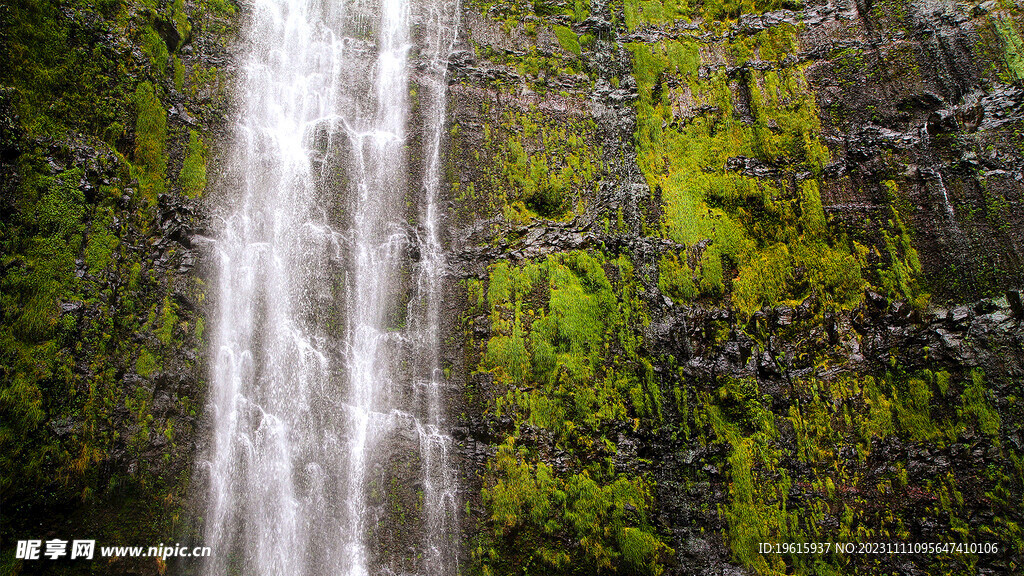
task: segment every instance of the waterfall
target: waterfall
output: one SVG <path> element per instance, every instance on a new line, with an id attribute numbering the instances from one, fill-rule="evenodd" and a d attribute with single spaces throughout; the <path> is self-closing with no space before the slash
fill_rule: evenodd
<path id="1" fill-rule="evenodd" d="M 442 408 L 443 376 L 439 363 L 440 290 L 445 266 L 438 221 L 439 162 L 445 116 L 447 59 L 455 38 L 459 7 L 455 0 L 254 0 L 247 15 L 243 46 L 247 49 L 237 93 L 238 125 L 226 169 L 234 183 L 219 192 L 221 223 L 215 243 L 216 283 L 212 372 L 208 408 L 213 437 L 199 471 L 208 478 L 203 543 L 214 551 L 204 568 L 206 575 L 241 574 L 277 575 L 456 574 L 457 483 Z"/>

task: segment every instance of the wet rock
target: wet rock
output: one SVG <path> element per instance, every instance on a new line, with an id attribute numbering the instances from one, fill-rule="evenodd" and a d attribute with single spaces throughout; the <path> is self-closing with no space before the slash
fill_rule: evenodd
<path id="1" fill-rule="evenodd" d="M 961 327 L 971 318 L 971 312 L 968 306 L 958 306 L 950 310 L 947 318 L 950 324 L 954 327 Z"/>
<path id="2" fill-rule="evenodd" d="M 1020 319 L 1024 319 L 1024 302 L 1022 302 L 1021 292 L 1016 290 L 1006 291 L 1006 298 L 1014 317 Z"/>
<path id="3" fill-rule="evenodd" d="M 926 128 L 929 135 L 936 136 L 952 133 L 958 131 L 960 127 L 955 115 L 951 110 L 939 110 L 930 114 L 927 121 Z"/>
<path id="4" fill-rule="evenodd" d="M 988 14 L 998 6 L 996 0 L 987 0 L 975 6 L 972 11 L 972 15 L 976 17 L 982 16 Z"/>
<path id="5" fill-rule="evenodd" d="M 774 324 L 779 327 L 783 327 L 791 325 L 793 323 L 794 315 L 794 310 L 787 306 L 779 306 L 774 309 Z"/>

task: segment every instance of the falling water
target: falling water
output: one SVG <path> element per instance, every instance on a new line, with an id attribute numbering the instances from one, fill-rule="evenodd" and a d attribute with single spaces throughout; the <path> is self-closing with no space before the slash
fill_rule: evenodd
<path id="1" fill-rule="evenodd" d="M 443 133 L 447 58 L 454 40 L 458 5 L 447 0 L 256 0 L 248 17 L 245 45 L 249 54 L 241 75 L 237 137 L 230 169 L 239 185 L 224 190 L 223 223 L 216 242 L 218 286 L 210 412 L 214 436 L 201 470 L 209 474 L 204 543 L 215 552 L 204 569 L 210 576 L 231 573 L 290 576 L 325 574 L 455 574 L 456 481 L 449 455 L 451 440 L 444 432 L 439 359 L 440 288 L 445 265 L 438 227 L 439 152 Z"/>

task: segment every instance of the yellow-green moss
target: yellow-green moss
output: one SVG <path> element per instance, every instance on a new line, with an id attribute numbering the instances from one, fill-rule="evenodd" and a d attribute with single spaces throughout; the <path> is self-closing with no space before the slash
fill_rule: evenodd
<path id="1" fill-rule="evenodd" d="M 685 255 L 680 259 L 673 253 L 666 253 L 659 262 L 659 287 L 664 294 L 679 302 L 687 302 L 697 297 L 697 288 L 693 278 L 693 272 L 687 264 Z"/>
<path id="2" fill-rule="evenodd" d="M 102 218 L 95 219 L 91 228 L 85 248 L 85 262 L 91 274 L 98 274 L 109 265 L 113 252 L 120 243 L 112 227 L 112 215 L 108 213 Z"/>
<path id="3" fill-rule="evenodd" d="M 780 0 L 708 0 L 701 2 L 690 0 L 623 0 L 623 12 L 627 28 L 632 31 L 642 24 L 666 24 L 678 20 L 687 20 L 701 18 L 709 22 L 715 22 L 738 19 L 742 14 L 757 14 L 782 7 Z"/>
<path id="4" fill-rule="evenodd" d="M 172 341 L 174 333 L 174 329 L 178 321 L 178 317 L 176 313 L 177 306 L 171 301 L 169 295 L 165 297 L 161 308 L 159 325 L 154 331 L 159 341 L 165 345 L 169 345 Z"/>
<path id="5" fill-rule="evenodd" d="M 785 245 L 779 244 L 764 252 L 757 258 L 748 263 L 741 271 L 734 284 L 733 302 L 742 310 L 749 313 L 779 301 L 787 294 L 788 284 L 792 277 L 792 257 Z"/>
<path id="6" fill-rule="evenodd" d="M 474 161 L 479 161 L 489 208 L 487 214 L 500 213 L 510 221 L 526 221 L 539 217 L 557 220 L 568 219 L 582 211 L 587 198 L 596 196 L 598 184 L 602 175 L 601 152 L 595 141 L 596 126 L 592 120 L 556 120 L 536 111 L 524 112 L 509 110 L 501 114 L 502 122 L 496 126 L 484 125 L 484 150 L 474 153 Z M 477 193 L 475 185 L 471 192 Z"/>
<path id="7" fill-rule="evenodd" d="M 140 36 L 140 44 L 143 50 L 149 57 L 151 62 L 161 76 L 166 74 L 168 60 L 170 56 L 167 46 L 164 41 L 156 31 L 151 26 L 145 26 Z"/>
<path id="8" fill-rule="evenodd" d="M 147 377 L 157 370 L 158 366 L 158 362 L 156 356 L 144 347 L 139 353 L 135 365 L 135 370 L 140 376 Z"/>
<path id="9" fill-rule="evenodd" d="M 578 35 L 569 28 L 564 26 L 557 25 L 553 27 L 553 31 L 558 40 L 561 47 L 565 50 L 574 54 L 579 55 L 582 53 Z"/>
<path id="10" fill-rule="evenodd" d="M 532 542 L 529 547 L 516 549 L 514 560 L 491 550 L 490 555 L 480 548 L 472 552 L 482 564 L 484 573 L 535 563 L 550 573 L 578 573 L 582 568 L 596 573 L 621 569 L 630 573 L 658 576 L 663 570 L 664 557 L 672 552 L 646 523 L 651 501 L 649 484 L 641 478 L 631 478 L 595 467 L 562 478 L 545 462 L 531 463 L 529 452 L 509 439 L 498 447 L 497 453 L 488 466 L 488 473 L 498 480 L 483 491 L 483 499 L 490 512 L 489 520 L 499 538 L 506 537 Z"/>
<path id="11" fill-rule="evenodd" d="M 502 263 L 492 265 L 487 293 L 491 308 L 491 337 L 486 344 L 480 368 L 494 374 L 496 384 L 509 391 L 498 397 L 495 405 L 497 414 L 508 413 L 533 425 L 553 430 L 567 442 L 579 442 L 579 435 L 607 420 L 626 419 L 631 411 L 638 416 L 653 417 L 660 413 L 660 392 L 649 373 L 650 366 L 636 356 L 637 341 L 636 324 L 646 320 L 632 286 L 632 266 L 624 259 L 610 262 L 623 278 L 618 289 L 612 286 L 602 266 L 604 262 L 581 251 L 551 256 L 540 262 L 514 268 Z M 624 358 L 608 361 L 604 355 L 612 344 L 626 354 Z M 531 305 L 531 296 L 536 290 L 546 295 L 543 309 Z"/>
<path id="12" fill-rule="evenodd" d="M 753 70 L 741 79 L 750 98 L 752 124 L 737 117 L 733 81 L 720 69 L 697 76 L 701 59 L 699 45 L 691 39 L 630 44 L 638 86 L 637 115 L 638 162 L 651 188 L 660 190 L 664 204 L 662 234 L 688 247 L 710 239 L 701 259 L 699 287 L 701 294 L 714 297 L 731 291 L 733 303 L 745 314 L 785 301 L 799 301 L 814 293 L 840 308 L 853 308 L 862 298 L 864 249 L 831 232 L 823 210 L 817 178 L 801 179 L 795 187 L 781 187 L 783 180 L 753 178 L 727 169 L 728 160 L 737 157 L 754 158 L 778 167 L 780 176 L 800 170 L 817 177 L 829 159 L 829 152 L 819 139 L 820 126 L 816 106 L 801 64 L 790 64 L 763 71 Z M 796 49 L 796 27 L 781 25 L 727 42 L 730 58 L 738 63 L 750 59 L 782 61 Z"/>
<path id="13" fill-rule="evenodd" d="M 967 497 L 960 484 L 966 480 L 977 486 L 979 470 L 952 470 L 940 476 L 909 477 L 906 462 L 897 461 L 886 471 L 865 475 L 859 463 L 869 462 L 874 442 L 896 434 L 902 442 L 926 442 L 933 446 L 951 442 L 976 442 L 977 436 L 963 434 L 970 427 L 999 440 L 999 413 L 984 397 L 984 377 L 978 369 L 971 372 L 963 385 L 962 408 L 948 411 L 933 393 L 948 385 L 949 373 L 921 370 L 907 371 L 893 359 L 888 372 L 880 378 L 847 374 L 826 382 L 813 379 L 793 381 L 789 392 L 788 423 L 792 428 L 792 440 L 781 434 L 770 404 L 779 400 L 761 394 L 754 379 L 721 378 L 716 392 L 696 392 L 697 404 L 688 408 L 688 418 L 700 437 L 696 440 L 725 442 L 731 449 L 725 461 L 729 495 L 718 511 L 727 523 L 723 534 L 736 560 L 757 573 L 842 574 L 858 571 L 863 564 L 846 555 L 759 554 L 757 542 L 855 542 L 862 538 L 903 539 L 909 537 L 909 512 L 947 519 L 953 539 L 968 542 L 978 522 L 969 520 Z M 1014 473 L 1024 479 L 1024 467 L 1016 454 L 1009 454 L 1004 464 L 991 464 L 984 473 L 993 489 L 987 496 L 1005 514 L 1014 507 L 1007 498 Z M 984 533 L 1006 537 L 1021 533 L 1019 525 L 996 519 L 985 523 Z M 935 504 L 922 509 L 916 501 L 895 497 L 909 492 L 928 494 Z M 938 560 L 933 568 L 948 570 L 947 560 Z M 851 458 L 846 448 L 856 445 L 857 457 Z"/>
<path id="14" fill-rule="evenodd" d="M 984 385 L 984 375 L 982 370 L 976 369 L 970 373 L 971 380 L 970 384 L 966 386 L 961 397 L 961 406 L 958 411 L 962 419 L 972 420 L 972 424 L 976 425 L 978 430 L 985 435 L 998 438 L 1001 422 L 999 414 L 989 403 L 986 397 L 986 389 Z"/>
<path id="15" fill-rule="evenodd" d="M 139 179 L 145 195 L 152 201 L 165 189 L 164 178 L 167 166 L 166 144 L 167 134 L 167 114 L 151 83 L 142 81 L 137 87 L 134 98 L 137 116 L 136 120 L 134 161 L 143 169 L 135 174 Z"/>
<path id="16" fill-rule="evenodd" d="M 494 417 L 512 422 L 489 465 L 484 496 L 490 529 L 472 554 L 484 573 L 507 572 L 529 563 L 554 574 L 616 570 L 642 574 L 660 574 L 668 548 L 648 523 L 649 488 L 642 476 L 616 474 L 610 461 L 583 455 L 615 451 L 606 434 L 614 422 L 658 422 L 663 418 L 660 382 L 651 363 L 641 356 L 639 329 L 648 322 L 632 266 L 627 258 L 606 259 L 603 255 L 577 251 L 557 254 L 515 267 L 501 261 L 490 266 L 487 283 L 466 282 L 472 309 L 489 316 L 490 338 L 480 343 L 481 357 L 478 370 L 491 374 L 496 397 L 486 408 Z M 568 472 L 557 473 L 520 441 L 526 427 L 549 431 L 557 445 L 573 455 Z"/>
<path id="17" fill-rule="evenodd" d="M 1024 42 L 1012 19 L 1003 14 L 992 17 L 992 23 L 1002 43 L 1003 55 L 1007 71 L 1012 78 L 1019 81 L 1024 79 Z"/>
<path id="18" fill-rule="evenodd" d="M 185 84 L 185 67 L 176 53 L 172 58 L 173 74 L 173 79 L 175 87 L 178 91 L 183 91 Z"/>
<path id="19" fill-rule="evenodd" d="M 190 131 L 184 159 L 178 180 L 184 195 L 191 198 L 199 198 L 203 193 L 207 184 L 206 163 L 206 157 L 207 149 L 206 145 L 195 131 Z"/>

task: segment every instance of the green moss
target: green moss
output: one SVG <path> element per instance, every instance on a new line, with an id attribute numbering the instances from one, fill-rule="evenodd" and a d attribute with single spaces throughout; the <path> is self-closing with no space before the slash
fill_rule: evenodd
<path id="1" fill-rule="evenodd" d="M 484 130 L 484 149 L 473 156 L 473 161 L 484 176 L 471 191 L 475 194 L 485 192 L 487 203 L 474 203 L 475 209 L 484 214 L 500 213 L 508 220 L 520 222 L 539 217 L 562 221 L 582 212 L 586 198 L 595 197 L 602 173 L 600 148 L 596 144 L 596 126 L 592 120 L 562 120 L 549 117 L 537 111 L 523 112 L 509 110 L 502 113 L 502 122 L 496 127 L 487 126 Z"/>
<path id="2" fill-rule="evenodd" d="M 102 218 L 97 218 L 92 225 L 85 248 L 85 261 L 90 274 L 97 275 L 109 266 L 114 250 L 119 246 L 119 240 L 112 229 L 112 215 L 108 213 Z"/>
<path id="3" fill-rule="evenodd" d="M 893 405 L 879 384 L 878 380 L 871 376 L 866 376 L 863 385 L 865 403 L 868 409 L 867 417 L 862 421 L 860 428 L 860 434 L 863 439 L 869 442 L 873 439 L 883 440 L 895 432 L 893 416 Z"/>
<path id="4" fill-rule="evenodd" d="M 224 96 L 224 80 L 222 71 L 215 67 L 205 67 L 198 65 L 189 66 L 187 79 L 185 83 L 185 92 L 191 97 L 195 98 L 199 97 L 201 91 L 211 91 L 215 101 L 221 100 Z"/>
<path id="5" fill-rule="evenodd" d="M 159 365 L 156 356 L 144 347 L 139 353 L 135 365 L 135 370 L 141 377 L 148 377 L 151 375 L 158 369 Z"/>
<path id="6" fill-rule="evenodd" d="M 729 51 L 734 63 L 738 65 L 754 60 L 772 62 L 782 62 L 788 54 L 793 54 L 797 49 L 796 36 L 797 28 L 792 25 L 783 23 L 776 26 L 769 27 L 748 36 L 739 36 L 732 41 L 728 47 Z"/>
<path id="7" fill-rule="evenodd" d="M 573 22 L 581 22 L 587 19 L 590 14 L 590 4 L 589 0 L 574 0 L 573 7 Z"/>
<path id="8" fill-rule="evenodd" d="M 744 14 L 756 14 L 777 9 L 783 5 L 779 0 L 706 0 L 702 2 L 695 2 L 688 0 L 623 0 L 623 13 L 627 27 L 631 32 L 643 24 L 668 24 L 680 19 L 687 20 L 701 18 L 708 22 L 717 22 L 737 19 Z"/>
<path id="9" fill-rule="evenodd" d="M 685 402 L 691 443 L 725 443 L 729 449 L 724 457 L 712 460 L 727 478 L 728 494 L 717 510 L 725 523 L 722 534 L 736 561 L 757 574 L 854 574 L 878 566 L 847 555 L 758 554 L 758 542 L 855 542 L 863 538 L 898 540 L 910 538 L 912 525 L 924 518 L 939 522 L 955 541 L 969 542 L 978 531 L 1007 538 L 1020 533 L 1019 526 L 999 520 L 989 522 L 973 516 L 978 506 L 997 508 L 996 517 L 1016 509 L 1008 486 L 1024 477 L 1024 464 L 1014 455 L 989 461 L 986 473 L 975 467 L 954 467 L 941 474 L 908 473 L 908 465 L 887 448 L 885 455 L 872 454 L 875 442 L 896 435 L 900 444 L 919 443 L 933 452 L 954 441 L 965 447 L 990 442 L 970 432 L 971 427 L 994 439 L 1002 452 L 998 411 L 985 399 L 984 376 L 976 369 L 967 378 L 959 409 L 934 395 L 936 390 L 958 386 L 949 382 L 950 373 L 906 368 L 893 356 L 883 376 L 844 374 L 824 380 L 795 378 L 783 396 L 762 394 L 755 379 L 718 378 L 710 392 L 697 388 L 694 402 Z M 937 558 L 927 565 L 929 571 L 944 572 L 961 565 Z M 993 488 L 980 500 L 978 486 Z M 778 416 L 780 401 L 784 404 L 785 419 Z"/>
<path id="10" fill-rule="evenodd" d="M 555 25 L 553 29 L 561 47 L 565 50 L 574 54 L 579 55 L 581 54 L 581 47 L 577 34 L 567 27 Z"/>
<path id="11" fill-rule="evenodd" d="M 936 384 L 940 392 L 943 396 L 947 395 L 949 390 L 950 380 L 950 376 L 949 372 L 945 371 L 940 371 L 935 374 Z"/>
<path id="12" fill-rule="evenodd" d="M 749 314 L 765 306 L 771 305 L 781 300 L 788 293 L 788 284 L 793 274 L 792 258 L 786 246 L 780 244 L 764 252 L 756 259 L 748 263 L 741 271 L 734 284 L 733 302 L 740 310 Z"/>
<path id="13" fill-rule="evenodd" d="M 700 284 L 700 292 L 705 295 L 712 296 L 717 296 L 722 294 L 725 289 L 724 271 L 722 261 L 723 255 L 719 246 L 713 245 L 705 250 L 700 262 L 701 269 Z"/>
<path id="14" fill-rule="evenodd" d="M 714 298 L 731 293 L 733 304 L 745 314 L 786 301 L 801 301 L 813 292 L 840 308 L 850 309 L 859 303 L 864 286 L 864 249 L 833 233 L 824 213 L 817 178 L 830 156 L 818 135 L 821 129 L 816 106 L 801 64 L 782 64 L 766 71 L 754 70 L 741 79 L 749 96 L 753 123 L 742 120 L 733 105 L 737 98 L 730 79 L 720 68 L 698 77 L 701 58 L 697 43 L 690 39 L 630 44 L 638 86 L 637 115 L 638 162 L 652 190 L 659 189 L 664 203 L 662 234 L 688 247 L 710 240 L 701 257 L 699 287 L 701 294 Z M 729 40 L 726 47 L 735 62 L 756 59 L 784 62 L 796 49 L 796 27 L 781 25 Z M 783 180 L 766 180 L 746 176 L 727 169 L 728 160 L 738 157 L 752 157 L 778 167 L 784 175 L 801 170 L 814 176 L 780 187 Z"/>
<path id="15" fill-rule="evenodd" d="M 727 460 L 729 467 L 729 489 L 728 504 L 719 508 L 727 524 L 726 538 L 735 559 L 761 573 L 783 566 L 779 557 L 764 556 L 757 554 L 757 542 L 784 541 L 788 537 L 785 504 L 789 481 L 783 471 L 782 478 L 774 477 L 773 472 L 782 454 L 773 445 L 778 435 L 773 414 L 765 405 L 765 396 L 760 393 L 755 380 L 721 379 L 716 402 L 704 392 L 702 401 L 708 422 L 717 439 L 730 445 L 731 452 Z"/>
<path id="16" fill-rule="evenodd" d="M 159 327 L 156 328 L 155 333 L 159 341 L 166 346 L 172 343 L 174 333 L 174 328 L 178 321 L 178 317 L 176 313 L 177 306 L 171 301 L 169 296 L 165 296 L 161 310 Z"/>
<path id="17" fill-rule="evenodd" d="M 658 575 L 663 571 L 663 557 L 672 551 L 660 540 L 646 521 L 651 500 L 649 486 L 644 480 L 595 470 L 583 470 L 564 479 L 559 477 L 550 466 L 542 462 L 530 463 L 528 452 L 510 440 L 502 444 L 488 467 L 489 471 L 497 480 L 492 487 L 483 489 L 483 497 L 500 544 L 509 544 L 509 540 L 530 541 L 534 545 L 527 549 L 519 549 L 511 566 L 504 556 L 496 554 L 481 558 L 485 573 L 519 565 L 537 564 L 550 573 L 567 573 L 613 571 L 620 566 L 635 574 Z"/>
<path id="18" fill-rule="evenodd" d="M 492 374 L 497 395 L 487 410 L 496 418 L 513 421 L 488 468 L 488 483 L 484 495 L 490 529 L 487 547 L 481 545 L 473 552 L 484 573 L 503 572 L 531 564 L 553 573 L 568 574 L 622 569 L 645 574 L 660 574 L 668 549 L 647 522 L 649 487 L 642 477 L 616 474 L 612 466 L 583 455 L 615 449 L 604 436 L 616 422 L 660 421 L 663 417 L 660 384 L 651 363 L 641 356 L 639 330 L 647 321 L 631 263 L 623 257 L 612 259 L 579 251 L 557 254 L 516 267 L 500 262 L 490 266 L 486 287 L 467 281 L 470 301 L 490 317 L 490 337 L 482 346 L 479 370 Z M 527 428 L 547 430 L 558 446 L 573 456 L 568 472 L 557 473 L 525 445 L 519 447 L 520 432 Z M 486 307 L 480 306 L 486 293 Z"/>
<path id="19" fill-rule="evenodd" d="M 206 159 L 207 147 L 195 131 L 190 131 L 188 144 L 179 177 L 179 181 L 183 194 L 190 198 L 200 198 L 205 189 L 206 185 Z"/>
<path id="20" fill-rule="evenodd" d="M 928 296 L 922 288 L 919 281 L 922 271 L 921 265 L 917 252 L 913 247 L 909 233 L 898 213 L 893 209 L 893 217 L 889 222 L 890 226 L 895 229 L 895 235 L 883 229 L 883 235 L 890 266 L 879 271 L 882 285 L 889 296 L 896 298 L 905 298 L 914 303 L 916 307 L 922 308 L 927 304 Z"/>
<path id="21" fill-rule="evenodd" d="M 7 6 L 4 19 L 5 59 L 9 64 L 0 73 L 0 85 L 15 88 L 13 103 L 28 136 L 58 138 L 70 130 L 106 139 L 108 130 L 119 122 L 131 105 L 122 95 L 131 91 L 139 71 L 128 51 L 131 43 L 95 41 L 111 32 L 119 32 L 126 13 L 124 4 L 107 0 L 88 2 L 77 0 L 62 3 L 29 0 Z"/>
<path id="22" fill-rule="evenodd" d="M 895 396 L 895 406 L 901 427 L 910 438 L 919 441 L 939 441 L 943 434 L 931 417 L 930 404 L 933 394 L 929 380 L 917 377 L 911 377 L 906 379 L 903 385 L 897 388 Z"/>
<path id="23" fill-rule="evenodd" d="M 836 76 L 841 86 L 855 86 L 860 80 L 861 76 L 867 72 L 865 65 L 863 50 L 855 48 L 844 48 L 833 51 L 830 58 L 833 72 Z"/>
<path id="24" fill-rule="evenodd" d="M 180 92 L 184 89 L 185 83 L 185 69 L 181 59 L 175 54 L 172 59 L 173 71 L 173 79 L 175 88 Z"/>
<path id="25" fill-rule="evenodd" d="M 806 180 L 800 184 L 800 205 L 801 211 L 800 224 L 804 232 L 808 237 L 821 238 L 827 235 L 826 221 L 822 205 L 817 180 Z"/>
<path id="26" fill-rule="evenodd" d="M 1007 70 L 1014 80 L 1024 80 L 1024 42 L 1012 19 L 1004 15 L 997 15 L 992 18 L 992 23 L 1001 41 L 1003 49 L 1003 56 Z"/>
<path id="27" fill-rule="evenodd" d="M 139 42 L 143 50 L 149 57 L 151 62 L 161 76 L 166 75 L 168 60 L 170 56 L 167 46 L 164 41 L 156 31 L 151 27 L 147 26 L 143 30 L 140 37 Z"/>
<path id="28" fill-rule="evenodd" d="M 958 410 L 961 418 L 973 421 L 981 433 L 998 439 L 1001 422 L 999 414 L 989 403 L 986 397 L 986 389 L 984 385 L 984 372 L 979 369 L 973 369 L 970 375 L 971 381 L 965 388 L 961 398 L 961 406 Z"/>
<path id="29" fill-rule="evenodd" d="M 51 338 L 57 317 L 58 300 L 71 297 L 78 283 L 75 273 L 76 262 L 84 235 L 84 197 L 78 185 L 82 175 L 81 169 L 64 171 L 56 176 L 33 178 L 28 184 L 27 196 L 38 198 L 29 209 L 25 244 L 8 246 L 21 254 L 21 260 L 8 255 L 5 260 L 14 266 L 5 272 L 5 308 L 12 319 L 14 334 L 28 342 L 37 343 Z"/>
<path id="30" fill-rule="evenodd" d="M 693 278 L 693 272 L 685 262 L 685 255 L 681 263 L 674 253 L 668 253 L 662 257 L 659 263 L 659 276 L 658 285 L 662 292 L 678 302 L 687 302 L 697 297 L 697 288 Z"/>
<path id="31" fill-rule="evenodd" d="M 214 13 L 225 16 L 230 16 L 235 14 L 236 12 L 235 6 L 228 0 L 203 0 L 203 4 L 207 7 L 207 9 Z"/>
<path id="32" fill-rule="evenodd" d="M 134 160 L 143 170 L 137 174 L 144 193 L 151 201 L 155 201 L 156 196 L 164 190 L 164 177 L 167 166 L 167 157 L 165 149 L 167 136 L 167 114 L 151 83 L 142 81 L 136 89 L 134 100 L 137 116 L 136 123 Z"/>
<path id="33" fill-rule="evenodd" d="M 494 374 L 496 382 L 510 390 L 496 402 L 497 413 L 510 412 L 532 425 L 550 429 L 562 435 L 567 442 L 575 442 L 580 431 L 598 426 L 602 421 L 625 417 L 629 403 L 637 415 L 652 416 L 658 412 L 660 393 L 655 382 L 646 383 L 645 365 L 635 355 L 637 340 L 634 323 L 642 320 L 631 290 L 617 294 L 599 261 L 580 251 L 550 257 L 539 263 L 515 269 L 499 263 L 492 267 L 488 296 L 491 306 L 491 336 L 482 359 L 481 368 Z M 613 343 L 627 353 L 625 361 L 605 365 L 604 356 L 606 348 Z M 539 309 L 528 306 L 535 287 L 547 295 L 546 306 Z M 622 275 L 632 278 L 632 269 L 627 261 L 616 262 Z M 532 383 L 524 391 L 523 383 Z"/>
<path id="34" fill-rule="evenodd" d="M 811 293 L 816 293 L 826 304 L 835 306 L 840 309 L 853 309 L 863 300 L 863 291 L 868 283 L 863 279 L 862 270 L 864 254 L 858 252 L 856 243 L 851 250 L 845 247 L 845 240 L 839 239 L 837 247 L 821 242 L 810 241 L 796 244 L 793 250 L 794 261 L 797 266 L 802 266 L 804 270 L 803 285 L 797 284 L 790 289 L 790 293 L 800 299 Z"/>
<path id="35" fill-rule="evenodd" d="M 152 272 L 146 243 L 155 213 L 125 194 L 136 188 L 135 176 L 149 201 L 165 190 L 167 119 L 156 86 L 168 85 L 171 61 L 180 86 L 183 68 L 148 22 L 170 18 L 186 38 L 189 33 L 182 0 L 161 5 L 148 1 L 138 6 L 112 0 L 52 2 L 25 1 L 3 6 L 3 49 L 6 66 L 0 67 L 0 98 L 15 126 L 3 143 L 18 153 L 8 159 L 11 174 L 17 174 L 0 234 L 3 274 L 0 278 L 0 428 L 0 466 L 9 471 L 3 478 L 6 536 L 22 532 L 42 518 L 50 531 L 58 523 L 89 525 L 98 538 L 117 543 L 121 537 L 157 540 L 171 534 L 183 482 L 151 474 L 149 459 L 139 459 L 135 474 L 124 473 L 123 462 L 109 461 L 112 452 L 123 453 L 126 408 L 147 431 L 130 439 L 128 455 L 137 455 L 149 446 L 149 430 L 163 435 L 170 443 L 163 461 L 183 465 L 189 457 L 173 445 L 183 423 L 157 420 L 145 403 L 135 403 L 132 381 L 124 376 L 135 371 L 150 375 L 190 342 L 170 340 L 171 345 L 140 351 L 139 339 L 151 340 L 153 325 L 142 325 L 146 309 L 159 307 L 164 292 L 153 289 L 160 272 Z M 87 156 L 88 169 L 61 169 L 61 164 Z M 133 58 L 139 50 L 150 58 Z"/>
<path id="36" fill-rule="evenodd" d="M 689 17 L 693 13 L 688 0 L 625 0 L 623 4 L 623 11 L 627 27 L 631 32 L 642 24 L 662 24 Z"/>
<path id="37" fill-rule="evenodd" d="M 181 36 L 183 44 L 189 40 L 192 32 L 192 28 L 185 10 L 184 0 L 173 0 L 170 5 L 170 16 L 175 28 Z M 181 45 L 173 47 L 177 50 Z"/>

